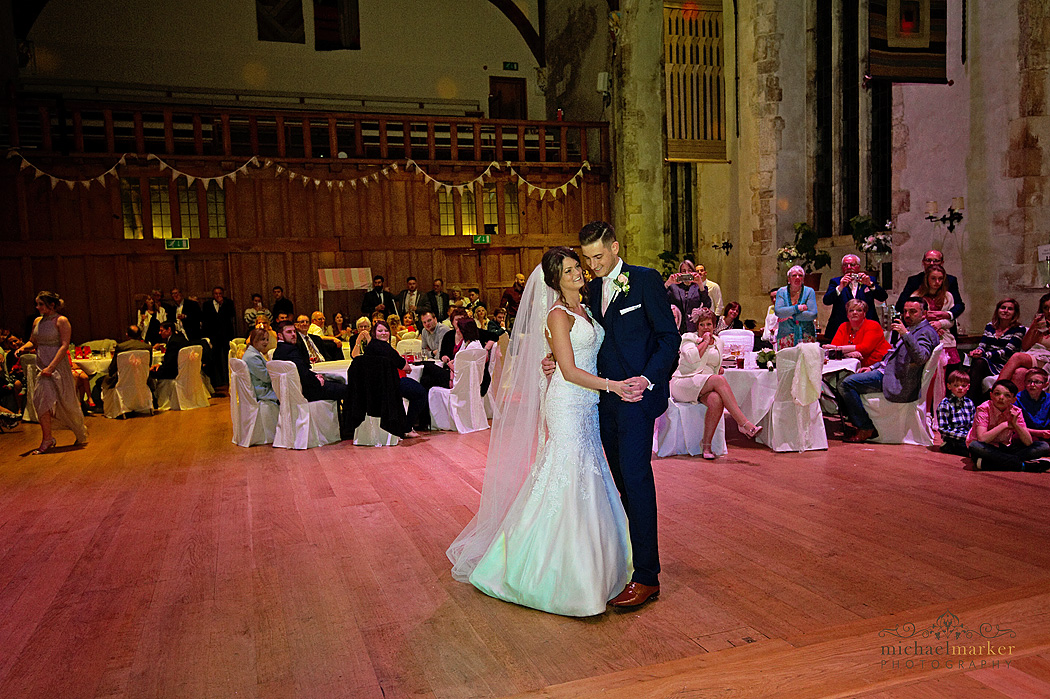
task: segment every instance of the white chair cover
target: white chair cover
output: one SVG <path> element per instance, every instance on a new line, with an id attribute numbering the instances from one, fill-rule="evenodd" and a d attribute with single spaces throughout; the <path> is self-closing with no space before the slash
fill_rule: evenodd
<path id="1" fill-rule="evenodd" d="M 22 354 L 20 360 L 26 380 L 26 403 L 23 415 L 23 421 L 37 423 L 38 419 L 33 399 L 33 395 L 35 391 L 39 375 L 39 369 L 36 360 L 36 354 Z"/>
<path id="2" fill-rule="evenodd" d="M 667 411 L 656 420 L 653 450 L 660 457 L 682 454 L 697 456 L 703 454 L 702 443 L 707 407 L 701 403 L 678 403 L 669 397 Z M 717 456 L 725 455 L 728 451 L 725 434 L 725 417 L 724 412 L 719 421 L 712 439 L 712 452 Z"/>
<path id="3" fill-rule="evenodd" d="M 87 346 L 94 352 L 110 353 L 115 349 L 117 342 L 112 339 L 104 339 L 85 342 L 80 346 Z"/>
<path id="4" fill-rule="evenodd" d="M 934 349 L 924 368 L 917 401 L 909 403 L 897 403 L 889 402 L 882 393 L 861 394 L 864 406 L 878 433 L 878 437 L 871 441 L 879 443 L 931 446 L 935 440 L 927 417 L 926 402 L 928 389 L 937 372 L 941 370 L 940 363 L 943 346 L 939 344 Z"/>
<path id="5" fill-rule="evenodd" d="M 503 356 L 500 344 L 497 341 L 492 347 L 488 356 L 488 364 L 490 376 L 490 382 L 488 390 L 484 398 L 484 404 L 486 416 L 490 419 L 494 418 L 497 411 L 496 407 L 497 403 L 497 389 L 499 385 L 502 374 L 503 362 Z"/>
<path id="6" fill-rule="evenodd" d="M 230 403 L 232 427 L 232 442 L 238 446 L 247 447 L 260 444 L 269 444 L 274 441 L 279 411 L 278 405 L 270 401 L 257 401 L 246 363 L 239 358 L 229 358 L 229 368 L 231 380 Z"/>
<path id="7" fill-rule="evenodd" d="M 354 433 L 353 442 L 354 446 L 395 446 L 400 442 L 400 438 L 382 429 L 380 425 L 380 418 L 366 415 L 364 420 L 357 428 Z"/>
<path id="8" fill-rule="evenodd" d="M 267 363 L 267 369 L 280 403 L 280 409 L 273 444 L 276 448 L 307 449 L 341 441 L 337 402 L 325 400 L 309 402 L 305 399 L 295 364 L 288 361 L 272 360 Z"/>
<path id="9" fill-rule="evenodd" d="M 770 410 L 759 423 L 764 429 L 756 436 L 756 441 L 766 445 L 776 452 L 819 450 L 828 448 L 826 432 L 819 401 L 822 377 L 823 359 L 823 349 L 816 343 L 803 343 L 798 345 L 778 351 L 776 363 L 777 389 Z"/>
<path id="10" fill-rule="evenodd" d="M 102 389 L 102 397 L 105 417 L 114 419 L 130 412 L 153 413 L 153 395 L 147 384 L 150 366 L 150 352 L 146 350 L 133 350 L 120 353 L 116 357 L 118 378 L 115 387 Z"/>
<path id="11" fill-rule="evenodd" d="M 420 334 L 416 331 L 407 331 L 401 335 L 401 340 L 418 339 Z"/>
<path id="12" fill-rule="evenodd" d="M 231 340 L 229 343 L 229 352 L 228 356 L 231 358 L 242 358 L 247 345 L 242 341 L 238 342 L 238 340 Z"/>
<path id="13" fill-rule="evenodd" d="M 432 426 L 440 430 L 454 430 L 462 433 L 466 433 L 488 429 L 489 425 L 480 391 L 487 354 L 482 347 L 459 350 L 454 359 L 454 374 L 453 385 L 451 389 L 436 387 L 429 390 L 429 398 Z"/>
<path id="14" fill-rule="evenodd" d="M 180 349 L 178 357 L 178 374 L 176 379 L 158 381 L 157 390 L 157 398 L 158 410 L 185 410 L 208 407 L 210 393 L 205 387 L 201 371 L 202 356 L 203 348 L 199 345 L 191 345 Z"/>
<path id="15" fill-rule="evenodd" d="M 740 347 L 742 352 L 751 352 L 754 346 L 755 336 L 753 332 L 745 329 L 726 329 L 719 333 L 719 336 L 723 341 L 724 352 L 729 352 L 730 346 Z"/>
<path id="16" fill-rule="evenodd" d="M 401 356 L 409 355 L 413 355 L 418 357 L 422 355 L 422 341 L 417 338 L 409 338 L 407 339 L 402 339 L 397 343 L 396 350 Z"/>

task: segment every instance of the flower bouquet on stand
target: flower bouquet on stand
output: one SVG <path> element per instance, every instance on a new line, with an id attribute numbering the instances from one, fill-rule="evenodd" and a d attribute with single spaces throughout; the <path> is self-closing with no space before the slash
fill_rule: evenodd
<path id="1" fill-rule="evenodd" d="M 756 362 L 758 367 L 767 369 L 769 371 L 774 371 L 776 364 L 776 354 L 774 349 L 763 349 L 757 353 Z"/>

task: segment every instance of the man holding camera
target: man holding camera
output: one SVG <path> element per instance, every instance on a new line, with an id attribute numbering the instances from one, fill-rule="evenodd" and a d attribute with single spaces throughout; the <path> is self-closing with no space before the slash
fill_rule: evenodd
<path id="1" fill-rule="evenodd" d="M 868 302 L 866 317 L 877 322 L 879 319 L 875 307 L 875 301 L 885 301 L 888 297 L 887 292 L 871 279 L 869 275 L 862 271 L 859 257 L 854 254 L 847 254 L 841 259 L 842 275 L 831 280 L 828 288 L 823 297 L 823 305 L 832 306 L 832 311 L 825 328 L 825 342 L 830 343 L 840 325 L 847 321 L 846 305 L 848 301 L 856 299 Z"/>

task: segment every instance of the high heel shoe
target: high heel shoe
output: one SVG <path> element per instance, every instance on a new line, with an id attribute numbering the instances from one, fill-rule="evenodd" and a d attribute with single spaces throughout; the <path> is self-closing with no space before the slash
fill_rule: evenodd
<path id="1" fill-rule="evenodd" d="M 717 456 L 713 453 L 711 444 L 702 444 L 702 458 L 706 460 L 714 460 Z"/>
<path id="2" fill-rule="evenodd" d="M 750 439 L 754 439 L 754 437 L 764 428 L 753 423 L 747 423 L 751 426 L 744 428 L 744 435 Z"/>
<path id="3" fill-rule="evenodd" d="M 52 439 L 45 443 L 43 443 L 36 449 L 31 452 L 32 455 L 40 455 L 46 453 L 56 445 L 56 441 L 53 437 Z"/>

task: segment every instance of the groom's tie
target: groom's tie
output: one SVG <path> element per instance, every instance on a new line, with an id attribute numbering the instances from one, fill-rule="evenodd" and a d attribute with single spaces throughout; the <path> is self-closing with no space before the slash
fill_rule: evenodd
<path id="1" fill-rule="evenodd" d="M 611 300 L 612 288 L 612 283 L 610 278 L 607 276 L 602 278 L 602 311 L 603 317 L 607 312 L 608 307 Z"/>

